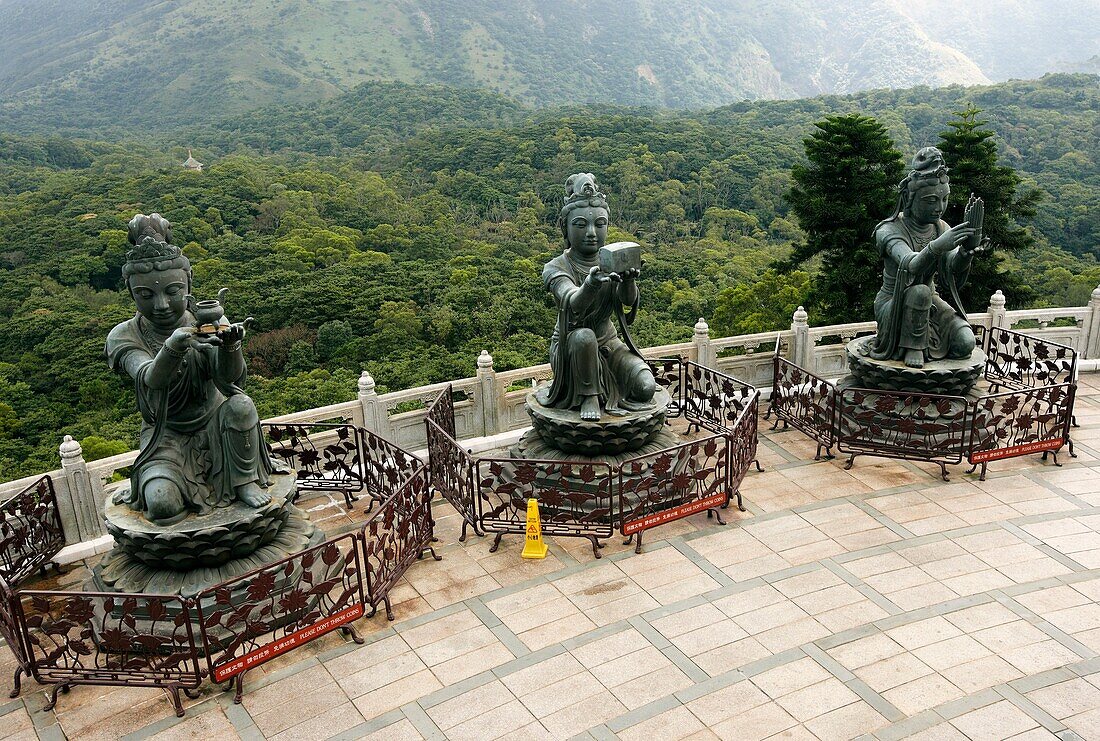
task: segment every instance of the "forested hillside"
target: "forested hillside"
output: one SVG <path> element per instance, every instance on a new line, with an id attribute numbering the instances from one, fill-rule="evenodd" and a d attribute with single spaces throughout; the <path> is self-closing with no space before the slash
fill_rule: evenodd
<path id="1" fill-rule="evenodd" d="M 120 281 L 126 222 L 135 212 L 159 211 L 174 223 L 176 238 L 192 261 L 199 298 L 227 285 L 231 317 L 255 316 L 259 327 L 246 340 L 251 390 L 264 416 L 351 398 L 357 373 L 366 366 L 384 388 L 399 388 L 472 374 L 478 351 L 489 348 L 500 369 L 544 362 L 554 313 L 538 279 L 542 263 L 562 247 L 554 224 L 566 175 L 581 170 L 597 172 L 611 198 L 614 238 L 636 238 L 645 248 L 638 341 L 647 344 L 686 340 L 697 317 L 706 316 L 719 334 L 784 327 L 813 282 L 812 270 L 781 275 L 769 268 L 803 238 L 784 198 L 803 138 L 822 114 L 860 109 L 884 121 L 904 154 L 935 141 L 955 111 L 970 101 L 984 109 L 1001 143 L 1002 159 L 1048 193 L 1035 224 L 1038 248 L 1008 264 L 1048 306 L 1084 302 L 1098 281 L 1100 88 L 1096 77 L 1061 75 L 978 89 L 916 90 L 732 106 L 696 115 L 611 108 L 530 110 L 498 97 L 479 93 L 372 84 L 332 101 L 290 110 L 276 108 L 165 138 L 117 142 L 0 135 L 0 480 L 51 468 L 61 433 L 75 435 L 92 458 L 132 447 L 138 423 L 131 391 L 108 370 L 100 352 L 108 329 L 134 312 Z M 199 175 L 180 168 L 189 144 L 208 169 Z"/>
<path id="2" fill-rule="evenodd" d="M 137 126 L 162 130 L 247 111 L 269 103 L 288 104 L 329 99 L 363 82 L 378 81 L 474 87 L 504 93 L 533 106 L 602 101 L 616 104 L 700 108 L 744 100 L 783 98 L 919 85 L 978 84 L 1069 69 L 1100 53 L 1100 6 L 1093 0 L 974 0 L 967 2 L 888 0 L 627 0 L 598 4 L 571 0 L 177 0 L 0 0 L 0 124 L 10 131 L 116 132 Z"/>

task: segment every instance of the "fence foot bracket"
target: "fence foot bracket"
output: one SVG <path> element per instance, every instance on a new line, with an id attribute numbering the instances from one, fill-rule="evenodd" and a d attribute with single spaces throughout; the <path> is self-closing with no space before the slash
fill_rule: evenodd
<path id="1" fill-rule="evenodd" d="M 70 685 L 66 683 L 59 683 L 51 686 L 47 693 L 47 702 L 43 707 L 43 711 L 46 712 L 50 711 L 56 706 L 57 698 L 59 692 L 66 694 L 70 691 Z"/>
<path id="2" fill-rule="evenodd" d="M 711 508 L 707 510 L 707 519 L 715 518 L 720 525 L 726 525 L 726 522 L 722 519 L 721 514 L 718 508 Z"/>
<path id="3" fill-rule="evenodd" d="M 14 698 L 18 697 L 21 691 L 21 676 L 24 672 L 23 666 L 20 666 L 15 669 L 13 680 L 13 688 L 9 695 L 10 698 Z"/>
<path id="4" fill-rule="evenodd" d="M 353 642 L 360 645 L 365 643 L 365 639 L 351 626 L 341 626 L 341 632 L 345 635 L 349 635 L 352 639 Z"/>
<path id="5" fill-rule="evenodd" d="M 490 553 L 495 553 L 498 549 L 502 540 L 504 533 L 498 533 L 495 537 L 492 545 L 489 550 Z"/>
<path id="6" fill-rule="evenodd" d="M 602 554 L 598 550 L 603 548 L 604 544 L 599 542 L 596 536 L 592 535 L 587 536 L 590 540 L 592 544 L 593 552 L 595 558 L 598 559 L 602 558 Z M 640 536 L 639 539 L 640 542 Z"/>

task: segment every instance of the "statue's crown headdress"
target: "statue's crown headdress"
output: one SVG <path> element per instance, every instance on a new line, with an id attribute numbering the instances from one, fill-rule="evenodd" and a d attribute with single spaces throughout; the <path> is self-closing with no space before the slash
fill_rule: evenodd
<path id="1" fill-rule="evenodd" d="M 566 181 L 566 195 L 564 199 L 563 210 L 578 206 L 608 207 L 607 198 L 600 190 L 595 177 L 592 173 L 577 173 L 569 177 Z"/>
<path id="2" fill-rule="evenodd" d="M 158 213 L 148 215 L 136 214 L 128 225 L 128 240 L 135 247 L 127 253 L 127 262 L 132 263 L 170 260 L 180 256 L 181 252 L 180 248 L 171 244 L 171 224 Z"/>
<path id="3" fill-rule="evenodd" d="M 929 146 L 919 150 L 914 157 L 911 164 L 911 170 L 899 186 L 903 189 L 913 187 L 921 181 L 933 179 L 938 181 L 947 179 L 949 171 L 942 152 L 937 147 Z"/>

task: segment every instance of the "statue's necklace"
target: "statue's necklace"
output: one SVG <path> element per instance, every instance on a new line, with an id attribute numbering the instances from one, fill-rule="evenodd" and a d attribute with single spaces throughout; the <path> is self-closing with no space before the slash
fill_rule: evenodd
<path id="1" fill-rule="evenodd" d="M 141 334 L 143 338 L 152 349 L 155 355 L 159 351 L 168 338 L 157 333 L 154 328 L 147 323 L 144 318 L 139 315 L 138 323 Z"/>
<path id="2" fill-rule="evenodd" d="M 931 242 L 935 239 L 938 231 L 935 224 L 930 224 L 923 228 L 910 226 L 904 218 L 902 223 L 915 247 L 915 251 L 921 251 Z"/>

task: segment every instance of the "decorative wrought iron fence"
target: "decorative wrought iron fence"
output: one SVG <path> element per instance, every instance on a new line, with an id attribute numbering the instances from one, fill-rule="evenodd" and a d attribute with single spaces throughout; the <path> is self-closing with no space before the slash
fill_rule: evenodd
<path id="1" fill-rule="evenodd" d="M 683 368 L 684 360 L 680 358 L 657 358 L 648 360 L 649 365 L 654 374 L 657 386 L 666 390 L 669 395 L 669 402 L 667 410 L 667 417 L 674 418 L 681 416 L 684 410 L 683 403 Z"/>
<path id="2" fill-rule="evenodd" d="M 420 459 L 377 434 L 359 427 L 358 432 L 364 453 L 363 466 L 365 488 L 371 498 L 371 504 L 367 511 L 371 510 L 375 504 L 381 504 L 396 494 L 408 481 L 413 475 L 424 467 L 424 462 Z"/>
<path id="3" fill-rule="evenodd" d="M 758 414 L 760 393 L 756 390 L 749 404 L 743 409 L 734 425 L 732 432 L 727 436 L 730 462 L 728 472 L 729 479 L 727 487 L 731 497 L 736 497 L 739 511 L 745 511 L 742 494 L 740 489 L 751 465 L 755 464 L 758 471 L 762 470 L 757 458 L 758 436 Z"/>
<path id="4" fill-rule="evenodd" d="M 0 505 L 0 573 L 11 585 L 16 586 L 36 570 L 44 571 L 46 565 L 65 546 L 65 538 L 52 479 L 47 474 Z"/>
<path id="5" fill-rule="evenodd" d="M 1070 347 L 1009 329 L 994 328 L 989 333 L 985 376 L 995 392 L 1001 387 L 1014 390 L 1076 382 L 1076 369 L 1077 353 Z"/>
<path id="6" fill-rule="evenodd" d="M 455 426 L 454 411 L 450 385 L 429 407 L 425 420 L 430 485 L 459 513 L 463 520 L 459 541 L 464 543 L 468 527 L 472 527 L 476 535 L 483 536 L 476 509 L 477 489 L 474 478 L 475 461 L 472 456 L 454 437 Z"/>
<path id="7" fill-rule="evenodd" d="M 967 459 L 972 464 L 968 474 L 981 466 L 980 480 L 985 480 L 988 462 L 1033 453 L 1057 452 L 1068 442 L 1075 390 L 1074 384 L 1064 383 L 1056 385 L 1004 392 L 983 397 L 976 403 L 970 426 Z"/>
<path id="8" fill-rule="evenodd" d="M 497 533 L 490 551 L 495 553 L 504 534 L 525 533 L 527 500 L 533 498 L 538 500 L 543 534 L 548 535 L 589 538 L 595 557 L 599 559 L 600 539 L 610 537 L 613 531 L 612 478 L 612 466 L 595 462 L 484 458 L 477 461 L 477 476 L 481 527 L 487 532 Z"/>
<path id="9" fill-rule="evenodd" d="M 816 441 L 817 447 L 814 460 L 820 460 L 823 448 L 826 458 L 832 458 L 831 449 L 836 443 L 836 390 L 833 384 L 777 355 L 774 359 L 772 392 L 767 416 L 775 415 L 773 430 L 782 422 L 785 428 L 791 425 Z"/>
<path id="10" fill-rule="evenodd" d="M 202 679 L 192 624 L 193 617 L 188 602 L 179 596 L 114 593 L 21 590 L 16 594 L 19 624 L 31 674 L 39 683 L 51 685 L 44 710 L 53 709 L 59 692 L 78 684 L 161 688 L 169 693 L 178 717 L 184 713 L 179 690 L 194 698 Z"/>
<path id="11" fill-rule="evenodd" d="M 354 495 L 365 487 L 366 457 L 358 430 L 352 423 L 292 423 L 262 424 L 271 446 L 272 455 L 291 468 L 297 475 L 297 491 L 337 491 L 343 495 L 348 510 L 358 498 Z"/>
<path id="12" fill-rule="evenodd" d="M 349 624 L 364 614 L 363 580 L 357 536 L 344 535 L 217 585 L 199 594 L 195 602 L 209 674 L 214 682 L 236 688 L 235 703 L 242 701 L 244 673 L 278 656 L 339 628 L 359 643 L 364 642 Z"/>
<path id="13" fill-rule="evenodd" d="M 721 372 L 691 361 L 682 361 L 684 417 L 696 428 L 702 426 L 714 432 L 731 433 L 741 412 L 751 403 L 756 390 L 753 386 Z"/>
<path id="14" fill-rule="evenodd" d="M 379 605 L 384 603 L 388 620 L 395 620 L 389 594 L 390 590 L 402 577 L 411 564 L 430 551 L 435 560 L 441 560 L 431 545 L 434 541 L 431 496 L 427 469 L 421 468 L 374 512 L 360 531 L 359 536 L 362 547 L 368 603 L 371 607 L 370 617 L 376 613 Z"/>
<path id="15" fill-rule="evenodd" d="M 12 699 L 19 696 L 21 689 L 21 676 L 31 676 L 31 670 L 28 652 L 23 640 L 23 630 L 19 621 L 19 608 L 17 604 L 17 597 L 10 584 L 4 577 L 0 575 L 0 636 L 4 639 L 12 653 L 16 663 L 16 667 L 13 678 L 13 688 L 9 695 Z"/>
<path id="16" fill-rule="evenodd" d="M 839 392 L 836 439 L 839 452 L 851 454 L 844 468 L 850 469 L 857 455 L 868 454 L 900 459 L 939 463 L 942 479 L 948 480 L 946 464 L 960 463 L 964 453 L 971 407 L 965 397 L 855 388 Z"/>
<path id="17" fill-rule="evenodd" d="M 627 537 L 626 543 L 637 536 L 636 552 L 641 553 L 642 537 L 645 530 L 706 510 L 725 525 L 717 509 L 728 503 L 730 496 L 728 471 L 729 461 L 729 442 L 726 435 L 718 434 L 631 459 L 623 463 L 618 472 L 618 502 L 620 533 Z"/>

